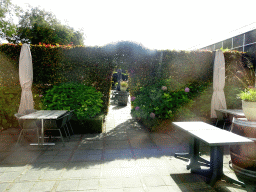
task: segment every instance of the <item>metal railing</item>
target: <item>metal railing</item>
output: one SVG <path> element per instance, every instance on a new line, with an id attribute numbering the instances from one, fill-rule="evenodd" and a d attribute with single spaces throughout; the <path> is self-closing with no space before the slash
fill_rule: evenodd
<path id="1" fill-rule="evenodd" d="M 210 45 L 199 49 L 200 50 L 207 50 L 214 51 L 217 49 L 223 48 L 225 49 L 227 48 L 233 50 L 237 50 L 245 52 L 247 47 L 252 45 L 256 44 L 256 29 L 249 31 L 238 35 L 227 39 Z M 256 46 L 254 50 L 250 50 L 250 52 L 252 52 L 256 53 Z M 227 42 L 231 40 L 231 45 L 230 47 L 230 42 Z M 226 47 L 225 45 L 226 43 Z"/>

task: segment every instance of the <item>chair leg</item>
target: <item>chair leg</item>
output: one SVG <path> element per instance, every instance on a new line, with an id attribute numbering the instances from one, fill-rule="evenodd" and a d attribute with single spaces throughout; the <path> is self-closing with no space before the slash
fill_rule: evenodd
<path id="1" fill-rule="evenodd" d="M 65 145 L 65 144 L 60 128 L 59 130 L 60 134 L 63 144 L 64 147 Z"/>
<path id="2" fill-rule="evenodd" d="M 17 146 L 20 141 L 22 133 L 23 133 L 23 130 L 21 130 L 21 131 L 18 138 L 16 145 Z"/>
<path id="3" fill-rule="evenodd" d="M 69 126 L 72 132 L 72 135 L 74 135 L 73 129 L 69 120 L 67 123 Z"/>
<path id="4" fill-rule="evenodd" d="M 62 127 L 65 133 L 65 136 L 68 137 L 69 137 L 69 136 L 66 131 L 65 127 Z"/>
<path id="5" fill-rule="evenodd" d="M 67 124 L 64 126 L 64 130 L 65 128 L 66 127 L 68 135 L 69 140 L 71 138 L 70 135 L 69 130 Z"/>
<path id="6" fill-rule="evenodd" d="M 39 146 L 39 138 L 40 134 L 39 136 L 39 130 L 37 128 L 37 132 L 38 144 Z"/>

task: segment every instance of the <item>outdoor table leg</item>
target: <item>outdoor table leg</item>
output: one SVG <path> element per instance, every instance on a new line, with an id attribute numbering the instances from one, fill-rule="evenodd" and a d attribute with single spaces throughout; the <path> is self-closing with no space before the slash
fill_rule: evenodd
<path id="1" fill-rule="evenodd" d="M 221 146 L 214 146 L 210 148 L 210 159 L 211 157 L 210 163 L 210 169 L 212 174 L 208 182 L 211 186 L 215 186 L 214 185 L 218 180 L 222 180 L 221 179 L 224 174 L 223 173 L 223 147 Z"/>
<path id="2" fill-rule="evenodd" d="M 55 143 L 44 143 L 44 119 L 41 119 L 41 126 L 42 124 L 41 133 L 41 143 L 40 141 L 39 145 L 42 145 L 42 146 L 45 145 L 55 145 Z M 29 144 L 32 145 L 38 145 L 38 144 L 34 143 Z"/>
<path id="3" fill-rule="evenodd" d="M 189 145 L 189 153 L 175 153 L 175 155 L 173 155 L 177 158 L 178 157 L 188 158 L 190 159 L 188 164 L 187 167 L 188 170 L 192 168 L 195 169 L 195 168 L 197 169 L 201 167 L 198 165 L 210 166 L 210 162 L 200 157 L 199 147 L 200 141 L 197 139 L 193 137 L 191 137 Z"/>
<path id="4" fill-rule="evenodd" d="M 226 182 L 238 184 L 244 187 L 245 187 L 245 185 L 244 183 L 233 179 L 228 177 L 229 176 L 224 175 L 223 170 L 223 153 L 224 147 L 222 146 L 212 146 L 210 149 L 210 169 L 191 169 L 191 172 L 197 174 L 204 176 L 208 178 L 207 183 L 208 183 L 213 187 L 218 180 L 225 180 Z"/>
<path id="5" fill-rule="evenodd" d="M 44 120 L 42 118 L 41 122 L 42 124 L 41 133 L 41 145 L 44 145 Z"/>
<path id="6" fill-rule="evenodd" d="M 226 182 L 238 184 L 244 187 L 245 187 L 245 185 L 244 183 L 233 179 L 225 175 L 224 176 L 223 169 L 223 155 L 224 147 L 222 146 L 215 146 L 211 147 L 211 165 L 210 169 L 212 170 L 212 175 L 208 182 L 211 186 L 215 186 L 214 185 L 217 181 L 222 179 L 226 181 Z"/>

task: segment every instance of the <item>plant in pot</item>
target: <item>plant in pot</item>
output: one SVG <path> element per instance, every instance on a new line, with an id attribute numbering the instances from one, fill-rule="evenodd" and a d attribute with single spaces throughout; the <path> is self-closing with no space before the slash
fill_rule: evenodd
<path id="1" fill-rule="evenodd" d="M 120 88 L 121 91 L 126 91 L 128 86 L 128 83 L 125 81 L 123 81 L 119 84 L 121 85 Z"/>
<path id="2" fill-rule="evenodd" d="M 242 101 L 242 108 L 246 118 L 247 118 L 248 121 L 256 121 L 256 89 L 254 88 L 249 88 L 244 91 L 243 91 L 238 95 Z"/>

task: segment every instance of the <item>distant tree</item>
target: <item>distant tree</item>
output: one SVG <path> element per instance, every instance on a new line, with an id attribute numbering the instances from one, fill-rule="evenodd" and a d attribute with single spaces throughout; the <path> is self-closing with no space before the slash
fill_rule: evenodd
<path id="1" fill-rule="evenodd" d="M 68 26 L 62 24 L 57 20 L 56 16 L 49 12 L 42 10 L 38 7 L 35 7 L 30 10 L 25 12 L 21 17 L 17 30 L 17 34 L 18 38 L 21 42 L 28 42 L 34 44 L 38 44 L 39 42 L 49 44 L 70 44 L 71 42 L 75 45 L 83 45 L 83 35 L 80 31 L 76 31 L 72 28 Z"/>
<path id="2" fill-rule="evenodd" d="M 16 31 L 16 26 L 13 21 L 13 17 L 14 15 L 18 16 L 19 14 L 20 8 L 17 6 L 12 4 L 11 1 L 12 0 L 0 0 L 0 37 L 2 40 L 6 40 L 10 41 L 14 38 Z"/>

